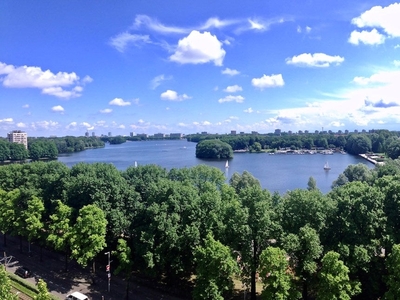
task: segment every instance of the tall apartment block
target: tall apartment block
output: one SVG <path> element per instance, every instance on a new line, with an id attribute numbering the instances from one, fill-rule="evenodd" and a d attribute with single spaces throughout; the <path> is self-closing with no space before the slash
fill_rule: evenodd
<path id="1" fill-rule="evenodd" d="M 16 143 L 23 144 L 27 150 L 28 148 L 27 133 L 19 130 L 15 130 L 9 133 L 8 133 L 7 137 L 10 143 Z"/>

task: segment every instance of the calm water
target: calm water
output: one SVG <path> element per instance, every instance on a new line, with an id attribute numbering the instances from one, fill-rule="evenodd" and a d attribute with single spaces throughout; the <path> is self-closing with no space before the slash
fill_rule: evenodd
<path id="1" fill-rule="evenodd" d="M 233 159 L 229 161 L 229 168 L 225 169 L 226 160 L 203 160 L 195 158 L 195 151 L 196 143 L 181 141 L 160 141 L 128 142 L 118 145 L 112 145 L 106 144 L 105 148 L 87 150 L 77 153 L 66 155 L 60 155 L 58 160 L 70 167 L 80 162 L 92 163 L 97 162 L 112 163 L 118 170 L 125 170 L 128 166 L 133 166 L 136 160 L 138 165 L 155 164 L 167 169 L 189 167 L 203 164 L 216 167 L 223 171 L 228 180 L 234 172 L 241 173 L 246 170 L 259 180 L 263 188 L 283 194 L 288 190 L 307 187 L 307 183 L 310 176 L 314 177 L 317 183 L 317 187 L 324 193 L 329 192 L 332 183 L 349 164 L 365 163 L 369 168 L 375 167 L 371 163 L 357 156 L 339 154 L 327 155 L 318 154 L 312 155 L 270 155 L 263 153 L 235 153 Z M 324 172 L 323 166 L 327 161 L 332 169 Z"/>

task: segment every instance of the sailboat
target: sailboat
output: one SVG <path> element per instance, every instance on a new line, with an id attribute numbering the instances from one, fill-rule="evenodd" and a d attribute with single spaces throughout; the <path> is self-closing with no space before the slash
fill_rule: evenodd
<path id="1" fill-rule="evenodd" d="M 331 169 L 327 161 L 324 166 L 324 170 L 330 170 Z"/>
<path id="2" fill-rule="evenodd" d="M 226 169 L 229 168 L 229 164 L 227 159 L 225 166 Z"/>
<path id="3" fill-rule="evenodd" d="M 136 169 L 137 165 L 137 161 L 134 162 L 134 166 Z"/>

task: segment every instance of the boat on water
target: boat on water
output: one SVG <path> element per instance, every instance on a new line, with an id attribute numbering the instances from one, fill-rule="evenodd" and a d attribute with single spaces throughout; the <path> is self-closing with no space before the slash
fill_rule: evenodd
<path id="1" fill-rule="evenodd" d="M 135 168 L 139 165 L 137 165 L 137 161 L 134 162 L 134 166 Z"/>
<path id="2" fill-rule="evenodd" d="M 225 168 L 229 168 L 229 164 L 227 159 L 225 166 Z"/>
<path id="3" fill-rule="evenodd" d="M 327 161 L 324 166 L 324 170 L 330 170 L 331 169 Z"/>

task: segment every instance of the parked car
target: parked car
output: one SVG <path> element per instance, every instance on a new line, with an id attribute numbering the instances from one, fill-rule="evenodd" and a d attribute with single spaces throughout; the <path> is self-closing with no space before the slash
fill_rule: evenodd
<path id="1" fill-rule="evenodd" d="M 31 273 L 29 269 L 25 267 L 18 267 L 15 272 L 15 274 L 16 274 L 24 278 L 27 278 L 31 276 Z"/>
<path id="2" fill-rule="evenodd" d="M 85 295 L 79 292 L 72 292 L 74 293 L 70 294 L 66 297 L 66 300 L 89 300 L 89 298 Z"/>

